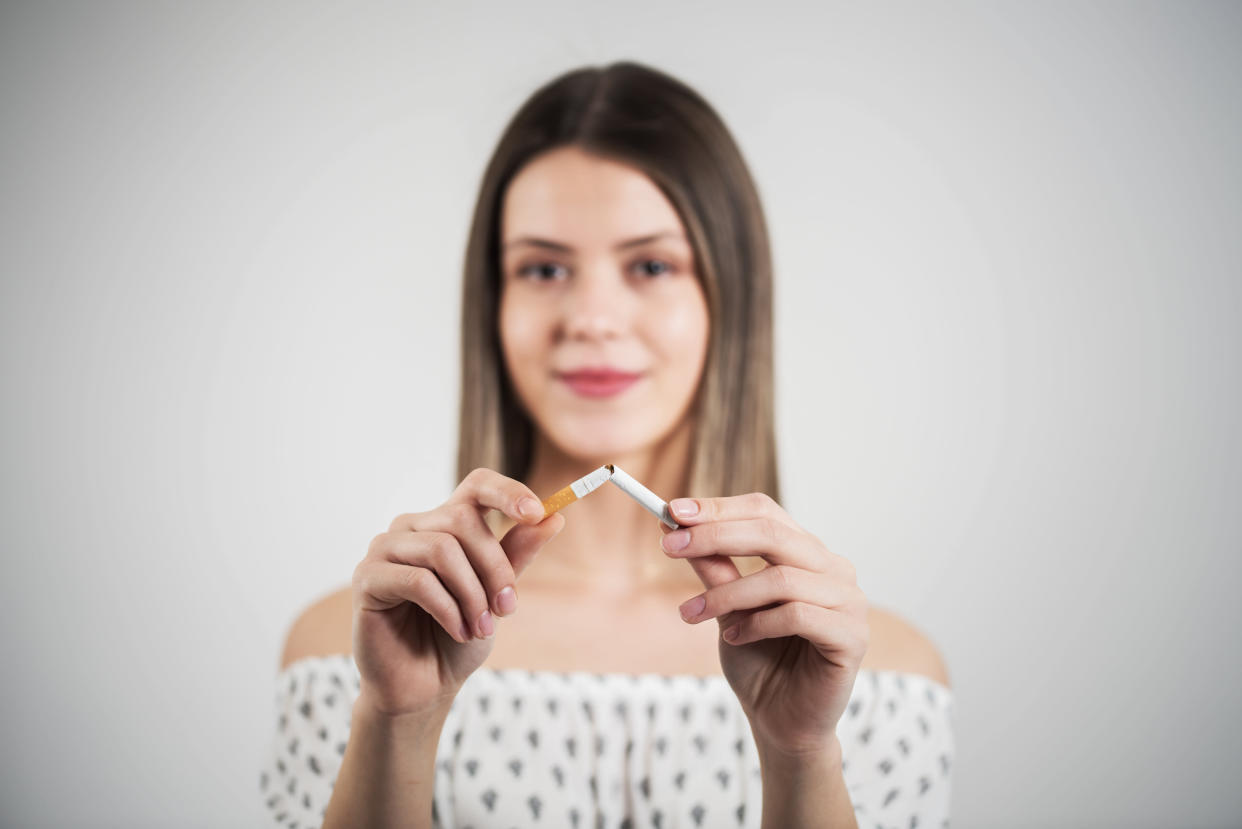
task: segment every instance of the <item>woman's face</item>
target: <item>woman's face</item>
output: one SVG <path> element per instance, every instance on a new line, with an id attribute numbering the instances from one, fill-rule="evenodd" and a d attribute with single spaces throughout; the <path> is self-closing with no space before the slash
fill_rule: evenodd
<path id="1" fill-rule="evenodd" d="M 570 456 L 600 462 L 656 444 L 682 422 L 697 389 L 708 345 L 709 314 L 690 244 L 678 214 L 659 188 L 639 170 L 568 146 L 535 157 L 512 179 L 502 203 L 500 336 L 506 367 L 519 397 L 544 437 Z M 618 372 L 614 378 L 591 376 L 589 370 Z"/>

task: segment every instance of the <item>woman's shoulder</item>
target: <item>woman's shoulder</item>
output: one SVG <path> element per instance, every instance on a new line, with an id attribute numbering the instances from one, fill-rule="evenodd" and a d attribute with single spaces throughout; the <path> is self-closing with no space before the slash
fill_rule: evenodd
<path id="1" fill-rule="evenodd" d="M 349 654 L 352 650 L 352 587 L 346 586 L 320 597 L 302 610 L 289 628 L 282 655 L 280 669 L 284 669 L 296 661 L 309 657 L 319 657 L 340 654 Z"/>
<path id="2" fill-rule="evenodd" d="M 895 671 L 925 676 L 951 689 L 946 663 L 940 651 L 933 641 L 915 625 L 893 611 L 873 606 L 868 609 L 868 623 L 870 627 L 870 643 L 861 668 L 878 671 Z M 352 653 L 352 591 L 349 585 L 320 597 L 302 610 L 291 626 L 287 635 L 281 660 L 281 670 L 304 658 Z"/>
<path id="3" fill-rule="evenodd" d="M 931 639 L 911 622 L 891 611 L 872 606 L 868 610 L 868 622 L 870 629 L 870 644 L 861 666 L 865 669 L 880 671 L 896 671 L 926 676 L 947 688 L 951 687 L 946 664 L 940 651 Z"/>

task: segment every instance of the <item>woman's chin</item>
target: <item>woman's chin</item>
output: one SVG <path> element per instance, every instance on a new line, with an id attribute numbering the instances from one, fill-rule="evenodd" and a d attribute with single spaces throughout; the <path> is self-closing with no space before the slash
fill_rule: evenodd
<path id="1" fill-rule="evenodd" d="M 654 436 L 646 433 L 638 433 L 633 429 L 620 428 L 613 432 L 597 429 L 591 430 L 555 431 L 548 433 L 552 440 L 564 454 L 582 462 L 583 465 L 602 465 L 644 450 L 651 446 Z"/>

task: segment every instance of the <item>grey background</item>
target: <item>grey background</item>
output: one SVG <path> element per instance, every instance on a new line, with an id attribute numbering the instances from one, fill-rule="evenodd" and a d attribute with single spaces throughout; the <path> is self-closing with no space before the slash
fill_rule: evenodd
<path id="1" fill-rule="evenodd" d="M 535 86 L 571 67 L 629 57 L 668 70 L 702 91 L 734 130 L 758 179 L 773 234 L 777 271 L 778 413 L 787 509 L 857 567 L 871 602 L 906 616 L 936 641 L 948 662 L 957 703 L 955 826 L 1238 826 L 1239 668 L 1239 323 L 1242 316 L 1242 8 L 1237 4 L 721 5 L 638 0 L 624 4 L 5 4 L 0 14 L 0 245 L 3 384 L 2 756 L 0 798 L 4 826 L 246 826 L 262 822 L 256 772 L 273 727 L 272 682 L 287 625 L 310 600 L 346 583 L 370 540 L 399 512 L 432 508 L 452 490 L 460 265 L 475 187 L 503 123 Z"/>

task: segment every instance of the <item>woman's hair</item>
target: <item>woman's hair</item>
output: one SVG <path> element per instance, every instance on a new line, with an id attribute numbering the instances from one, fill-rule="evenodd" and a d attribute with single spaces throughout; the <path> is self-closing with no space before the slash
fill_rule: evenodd
<path id="1" fill-rule="evenodd" d="M 534 92 L 508 123 L 482 179 L 465 257 L 462 310 L 462 371 L 457 480 L 481 465 L 523 481 L 532 462 L 533 424 L 516 395 L 504 367 L 497 319 L 502 285 L 499 230 L 506 186 L 523 166 L 544 151 L 569 146 L 640 169 L 669 198 L 687 230 L 708 304 L 710 336 L 703 375 L 690 410 L 694 425 L 687 491 L 674 496 L 717 497 L 759 490 L 780 501 L 774 422 L 772 288 L 769 240 L 757 190 L 736 144 L 717 112 L 691 88 L 660 71 L 631 62 L 617 62 L 602 68 L 587 67 L 565 73 Z"/>

